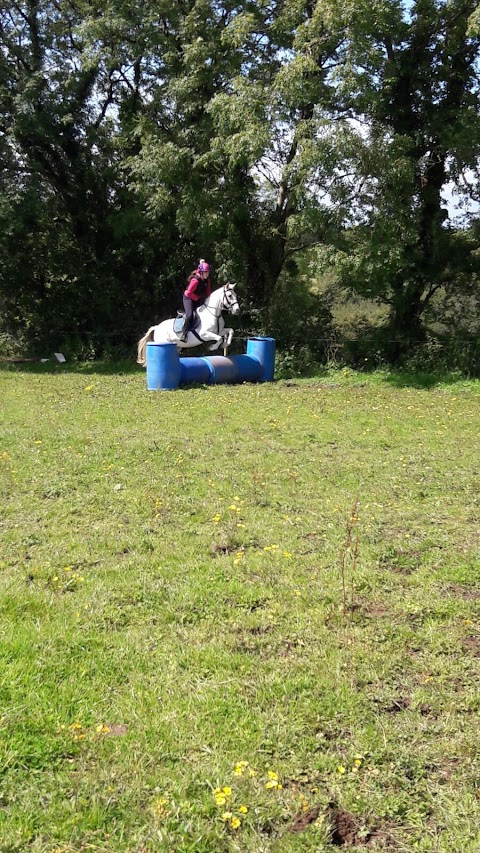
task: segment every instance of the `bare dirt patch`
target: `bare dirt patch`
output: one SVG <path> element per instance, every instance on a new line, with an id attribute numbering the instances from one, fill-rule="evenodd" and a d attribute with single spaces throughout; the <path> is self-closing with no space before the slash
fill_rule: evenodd
<path id="1" fill-rule="evenodd" d="M 296 814 L 293 819 L 292 822 L 288 828 L 288 831 L 294 833 L 299 833 L 303 832 L 313 823 L 318 819 L 320 812 L 320 807 L 315 806 L 305 811 L 301 811 Z"/>
<path id="2" fill-rule="evenodd" d="M 212 546 L 212 554 L 215 556 L 223 556 L 223 555 L 227 556 L 237 551 L 237 547 L 234 545 L 229 545 L 221 543 L 220 544 L 216 544 Z"/>
<path id="3" fill-rule="evenodd" d="M 372 619 L 377 619 L 385 617 L 389 615 L 390 611 L 386 608 L 380 605 L 372 605 L 371 607 L 365 610 L 365 615 Z"/>
<path id="4" fill-rule="evenodd" d="M 120 736 L 125 736 L 128 732 L 128 726 L 125 724 L 107 724 L 106 727 L 109 730 L 105 732 L 106 735 L 111 737 Z"/>
<path id="5" fill-rule="evenodd" d="M 339 846 L 367 845 L 372 835 L 372 833 L 361 828 L 357 818 L 348 812 L 336 806 L 332 806 L 327 810 L 327 814 L 331 828 L 331 843 L 335 846 Z"/>
<path id="6" fill-rule="evenodd" d="M 368 846 L 370 841 L 386 838 L 383 833 L 379 833 L 375 830 L 367 830 L 358 818 L 336 805 L 330 805 L 326 811 L 326 816 L 330 826 L 330 838 L 332 845 L 340 847 L 348 847 L 352 845 Z M 321 809 L 318 805 L 299 812 L 295 815 L 287 831 L 293 833 L 303 833 L 320 817 Z"/>
<path id="7" fill-rule="evenodd" d="M 243 629 L 247 633 L 254 636 L 263 635 L 271 633 L 273 629 L 273 625 L 267 624 L 265 625 L 261 625 L 249 627 Z"/>
<path id="8" fill-rule="evenodd" d="M 457 597 L 467 600 L 475 601 L 480 600 L 480 589 L 472 587 L 458 583 L 449 585 L 449 591 Z"/>
<path id="9" fill-rule="evenodd" d="M 409 697 L 405 697 L 401 696 L 394 699 L 392 702 L 385 706 L 383 710 L 389 713 L 398 713 L 406 710 L 411 707 L 411 700 Z"/>
<path id="10" fill-rule="evenodd" d="M 476 635 L 473 635 L 464 639 L 462 645 L 464 651 L 469 653 L 476 657 L 480 657 L 480 636 Z"/>
<path id="11" fill-rule="evenodd" d="M 391 564 L 386 564 L 381 567 L 386 571 L 389 571 L 394 573 L 407 576 L 411 574 L 415 571 L 415 568 L 404 565 L 399 565 L 389 563 Z"/>

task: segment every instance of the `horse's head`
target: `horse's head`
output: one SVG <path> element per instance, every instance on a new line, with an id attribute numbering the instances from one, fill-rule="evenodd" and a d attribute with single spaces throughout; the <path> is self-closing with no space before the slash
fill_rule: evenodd
<path id="1" fill-rule="evenodd" d="M 223 308 L 233 315 L 236 315 L 240 313 L 240 308 L 235 290 L 235 283 L 227 282 L 223 289 L 224 293 L 223 298 Z"/>

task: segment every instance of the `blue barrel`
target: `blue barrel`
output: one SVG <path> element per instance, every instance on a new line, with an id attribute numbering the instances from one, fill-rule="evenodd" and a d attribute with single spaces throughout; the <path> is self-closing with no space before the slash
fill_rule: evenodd
<path id="1" fill-rule="evenodd" d="M 180 361 L 176 345 L 171 343 L 148 343 L 146 346 L 146 366 L 147 390 L 176 390 L 179 385 L 181 372 Z"/>
<path id="2" fill-rule="evenodd" d="M 238 382 L 238 369 L 233 358 L 222 356 L 211 356 L 207 357 L 213 371 L 213 384 L 222 384 Z"/>
<path id="3" fill-rule="evenodd" d="M 188 358 L 180 358 L 181 375 L 180 380 L 180 384 L 207 384 L 213 381 L 213 370 L 207 357 L 190 357 Z"/>
<path id="4" fill-rule="evenodd" d="M 232 361 L 235 363 L 237 371 L 236 382 L 253 382 L 261 380 L 263 375 L 263 368 L 258 359 L 252 357 L 244 354 L 245 355 L 235 355 L 231 357 Z"/>
<path id="5" fill-rule="evenodd" d="M 247 355 L 256 359 L 262 365 L 262 372 L 260 377 L 260 381 L 272 381 L 274 377 L 275 359 L 275 339 L 270 337 L 260 337 L 255 337 L 249 338 L 247 342 Z"/>

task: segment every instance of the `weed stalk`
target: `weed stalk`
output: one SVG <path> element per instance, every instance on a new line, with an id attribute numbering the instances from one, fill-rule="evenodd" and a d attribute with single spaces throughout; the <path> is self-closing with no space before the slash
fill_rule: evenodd
<path id="1" fill-rule="evenodd" d="M 349 517 L 347 521 L 345 533 L 345 540 L 339 554 L 340 569 L 342 584 L 342 607 L 344 619 L 346 617 L 348 608 L 352 613 L 354 606 L 355 577 L 359 551 L 359 540 L 358 535 L 354 533 L 359 517 L 359 497 L 356 495 L 352 505 Z M 347 580 L 347 563 L 348 557 L 350 564 L 350 605 L 348 605 Z"/>

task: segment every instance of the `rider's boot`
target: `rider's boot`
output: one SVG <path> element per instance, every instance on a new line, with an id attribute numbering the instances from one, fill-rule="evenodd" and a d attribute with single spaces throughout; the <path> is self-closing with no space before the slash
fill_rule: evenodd
<path id="1" fill-rule="evenodd" d="M 182 331 L 179 337 L 179 340 L 184 343 L 187 342 L 188 336 L 189 326 L 190 322 L 188 318 L 186 318 L 183 325 Z"/>

